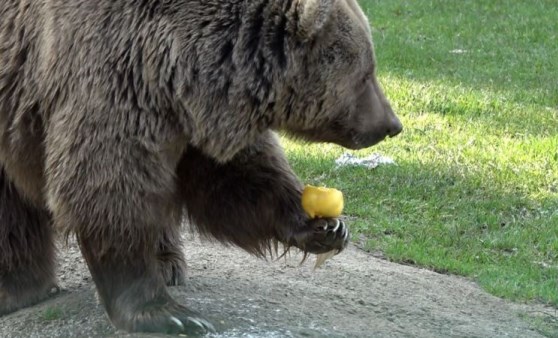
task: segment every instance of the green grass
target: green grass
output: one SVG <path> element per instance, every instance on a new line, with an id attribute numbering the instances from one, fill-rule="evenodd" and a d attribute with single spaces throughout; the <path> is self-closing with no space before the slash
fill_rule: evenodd
<path id="1" fill-rule="evenodd" d="M 556 316 L 549 313 L 536 312 L 534 313 L 521 314 L 520 316 L 528 323 L 544 336 L 547 337 L 558 337 L 558 319 Z"/>
<path id="2" fill-rule="evenodd" d="M 345 214 L 354 217 L 351 226 L 356 238 L 366 237 L 365 245 L 368 249 L 381 250 L 394 261 L 411 263 L 439 271 L 472 277 L 484 288 L 495 295 L 519 301 L 536 301 L 558 307 L 558 9 L 555 0 L 535 1 L 474 0 L 469 1 L 361 0 L 362 5 L 372 22 L 380 82 L 405 126 L 404 133 L 373 148 L 353 153 L 363 156 L 376 152 L 394 158 L 398 165 L 369 170 L 360 168 L 335 168 L 334 160 L 346 150 L 334 145 L 303 145 L 283 138 L 288 156 L 296 171 L 306 183 L 337 187 L 344 192 L 346 199 Z"/>
<path id="3" fill-rule="evenodd" d="M 50 307 L 45 310 L 42 314 L 42 319 L 45 321 L 55 321 L 60 319 L 63 317 L 64 313 L 62 309 L 58 307 L 54 306 L 55 307 Z"/>

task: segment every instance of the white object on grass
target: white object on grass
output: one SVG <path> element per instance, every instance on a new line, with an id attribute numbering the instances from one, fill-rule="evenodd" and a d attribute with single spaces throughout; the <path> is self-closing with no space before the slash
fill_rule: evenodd
<path id="1" fill-rule="evenodd" d="M 349 153 L 343 153 L 335 162 L 337 167 L 348 166 L 362 166 L 370 169 L 374 169 L 380 165 L 391 165 L 396 164 L 394 160 L 376 153 L 373 154 L 364 158 L 359 158 Z"/>

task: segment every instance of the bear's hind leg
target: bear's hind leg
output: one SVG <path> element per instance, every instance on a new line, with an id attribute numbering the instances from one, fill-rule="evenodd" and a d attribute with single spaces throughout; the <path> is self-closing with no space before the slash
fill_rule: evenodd
<path id="1" fill-rule="evenodd" d="M 0 316 L 34 304 L 48 297 L 55 286 L 55 250 L 52 231 L 51 218 L 47 211 L 36 208 L 22 197 L 15 186 L 11 183 L 4 170 L 0 166 Z"/>

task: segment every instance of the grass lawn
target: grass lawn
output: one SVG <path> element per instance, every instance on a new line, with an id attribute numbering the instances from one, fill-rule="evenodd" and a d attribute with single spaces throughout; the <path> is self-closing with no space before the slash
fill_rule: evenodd
<path id="1" fill-rule="evenodd" d="M 405 131 L 399 136 L 370 149 L 353 153 L 361 157 L 376 152 L 393 158 L 398 164 L 370 170 L 359 168 L 335 168 L 334 160 L 346 150 L 334 145 L 303 145 L 283 138 L 287 153 L 296 171 L 306 183 L 336 187 L 344 192 L 346 200 L 345 214 L 354 218 L 350 224 L 355 238 L 361 240 L 368 249 L 381 251 L 391 260 L 410 263 L 440 271 L 472 277 L 484 288 L 495 295 L 519 301 L 538 301 L 558 307 L 558 7 L 555 0 L 512 1 L 494 0 L 455 1 L 441 0 L 362 0 L 361 4 L 371 19 L 378 62 L 378 75 L 392 104 L 405 126 Z"/>

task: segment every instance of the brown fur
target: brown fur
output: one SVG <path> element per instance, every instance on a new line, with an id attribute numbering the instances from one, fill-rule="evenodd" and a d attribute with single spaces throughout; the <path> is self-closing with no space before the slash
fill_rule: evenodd
<path id="1" fill-rule="evenodd" d="M 51 225 L 51 218 L 47 211 L 36 208 L 21 197 L 17 190 L 8 180 L 3 169 L 0 167 L 0 315 L 6 314 L 23 306 L 31 305 L 47 297 L 51 288 L 55 287 L 54 260 L 54 247 L 52 242 Z"/>
<path id="2" fill-rule="evenodd" d="M 165 284 L 181 283 L 184 265 L 178 233 L 181 220 L 186 216 L 203 235 L 241 247 L 254 254 L 263 256 L 276 240 L 314 254 L 346 247 L 348 231 L 334 219 L 309 220 L 299 204 L 302 185 L 290 168 L 272 130 L 284 130 L 307 140 L 336 143 L 354 149 L 370 146 L 402 130 L 374 76 L 374 54 L 367 20 L 355 0 L 174 0 L 168 1 L 4 0 L 0 3 L 0 159 L 2 170 L 0 192 L 0 301 L 0 314 L 37 302 L 53 280 L 52 222 L 66 234 L 75 233 L 109 317 L 117 327 L 131 331 L 203 332 L 212 328 L 195 313 L 176 303 L 167 293 Z"/>

